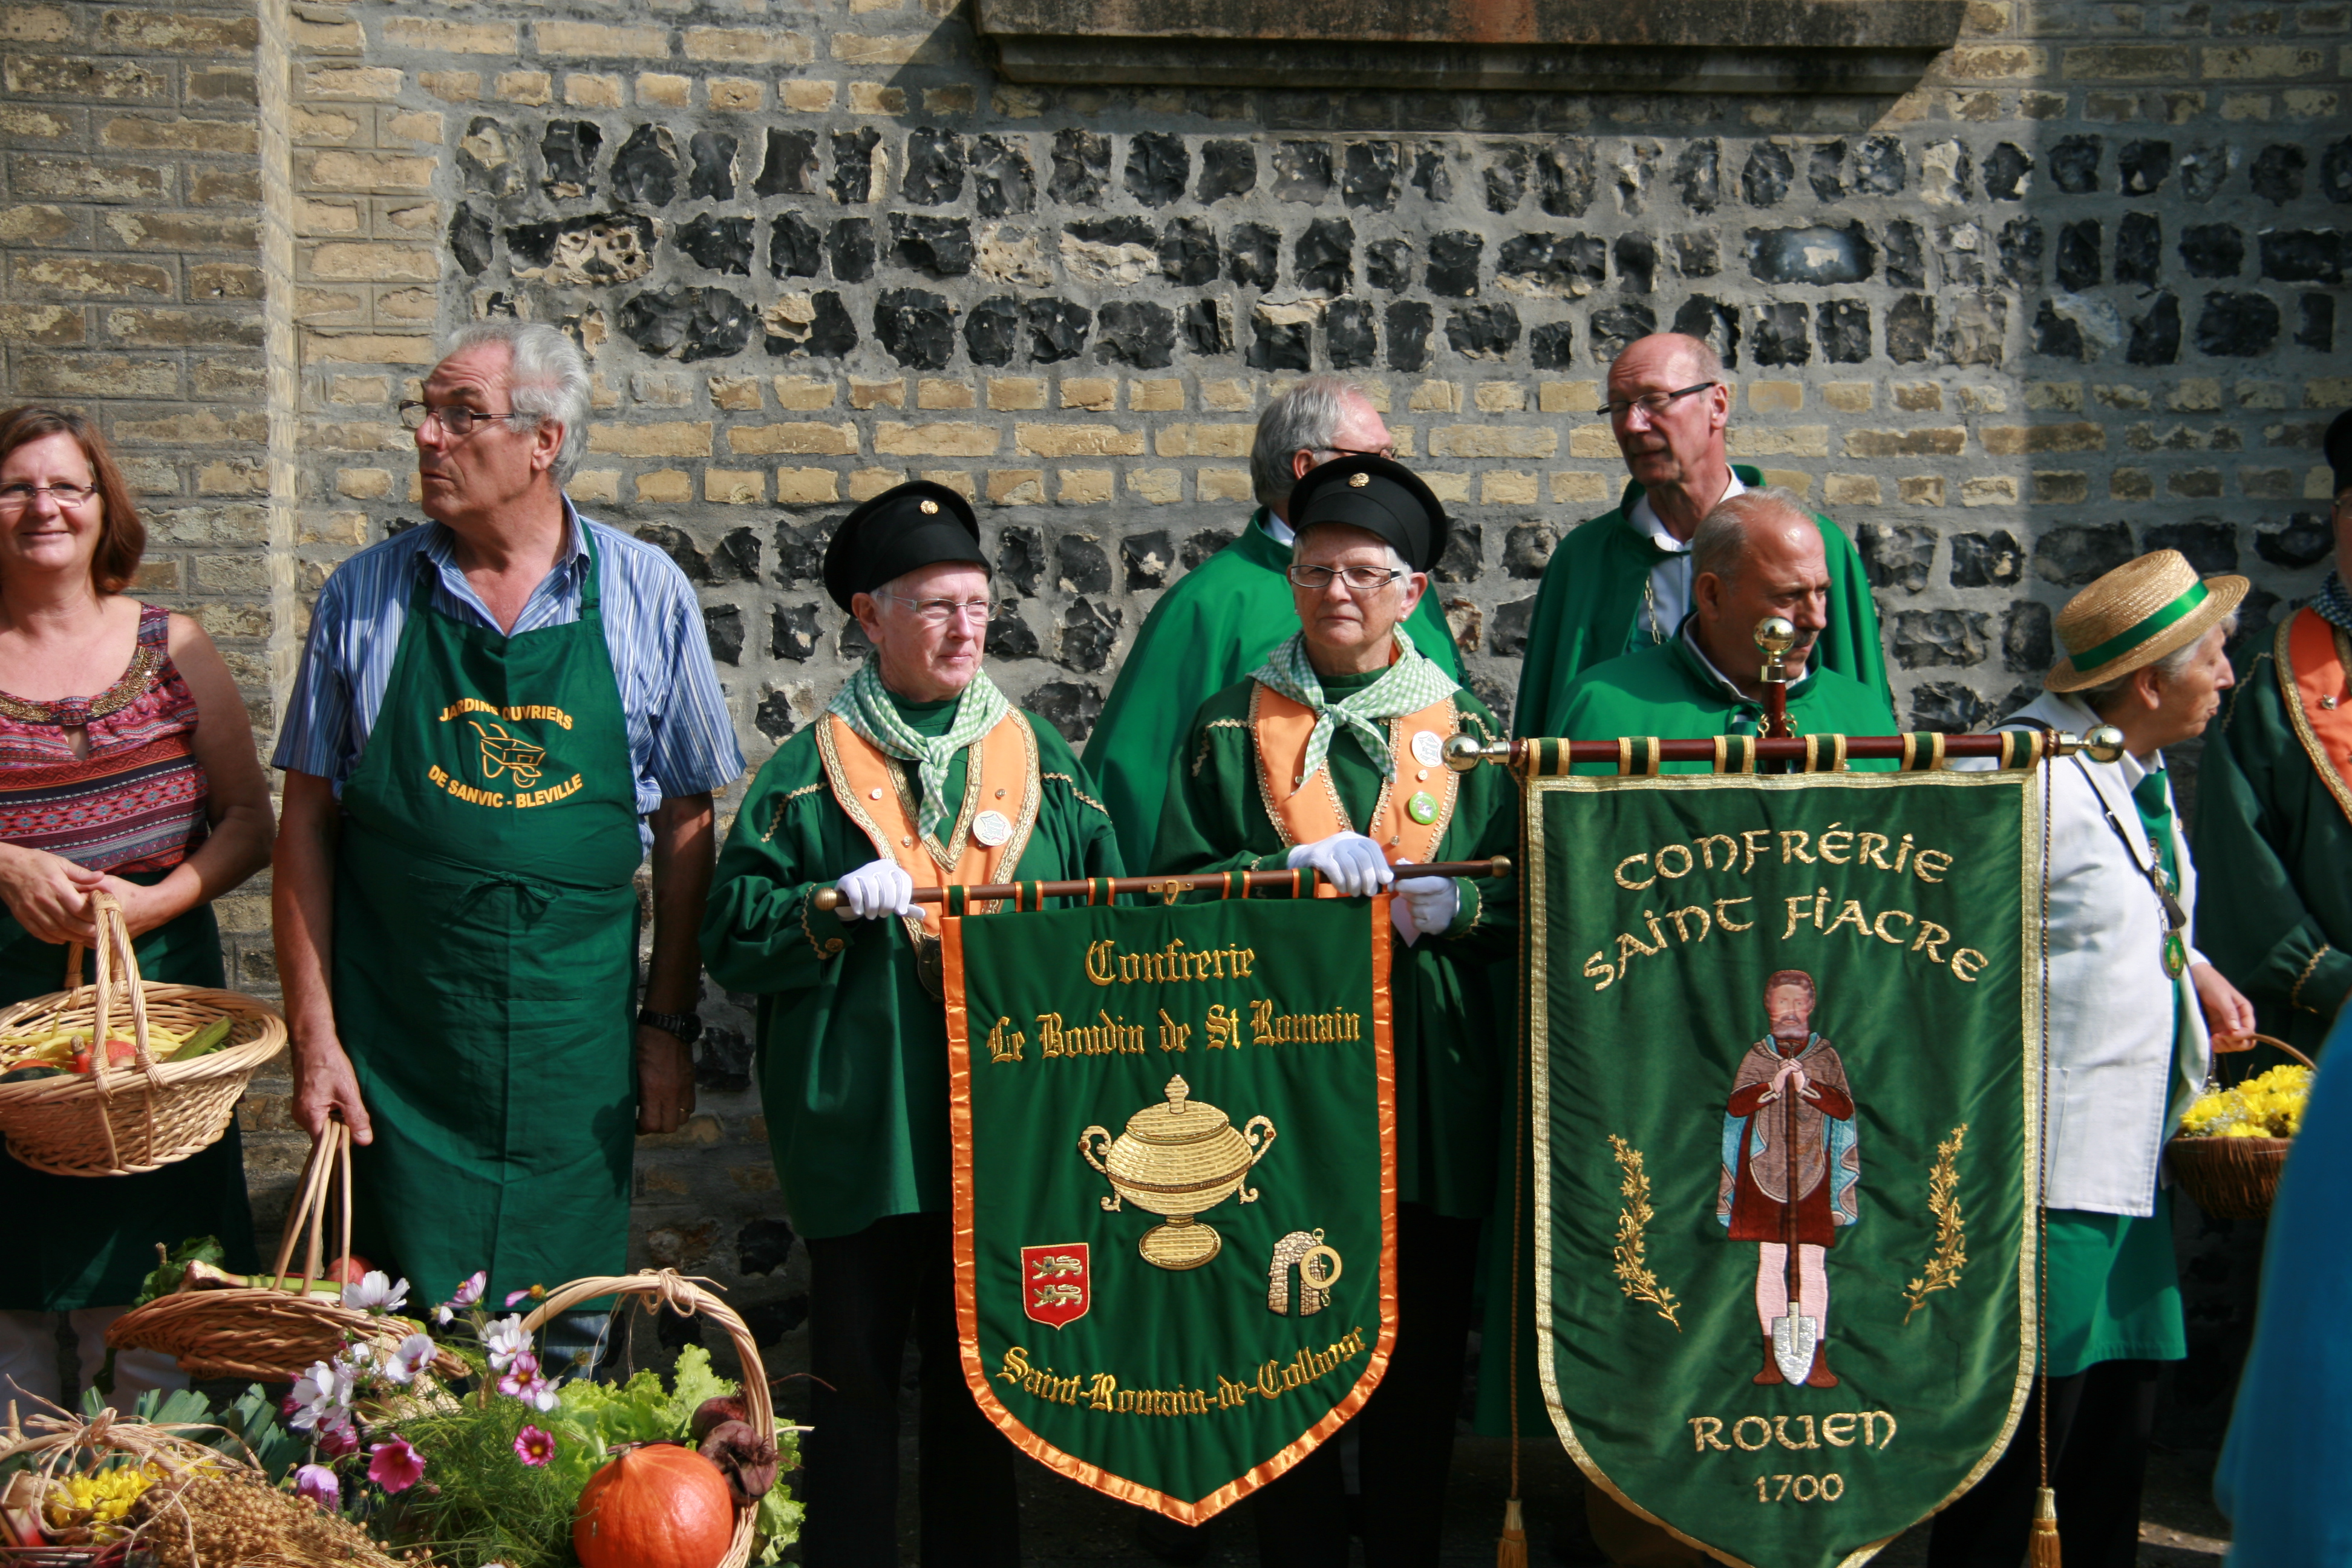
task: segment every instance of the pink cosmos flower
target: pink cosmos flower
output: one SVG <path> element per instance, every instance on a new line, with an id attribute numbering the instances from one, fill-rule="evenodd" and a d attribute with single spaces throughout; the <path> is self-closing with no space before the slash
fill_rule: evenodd
<path id="1" fill-rule="evenodd" d="M 340 1505 L 340 1483 L 333 1470 L 328 1467 L 313 1463 L 300 1466 L 295 1473 L 295 1490 L 298 1496 L 308 1499 L 331 1511 Z"/>
<path id="2" fill-rule="evenodd" d="M 452 1299 L 436 1309 L 436 1321 L 445 1326 L 453 1321 L 458 1311 L 473 1308 L 482 1300 L 487 1285 L 486 1271 L 478 1271 L 458 1286 Z"/>
<path id="3" fill-rule="evenodd" d="M 348 1413 L 341 1413 L 331 1418 L 320 1422 L 313 1433 L 320 1451 L 331 1459 L 339 1459 L 356 1452 L 360 1444 L 360 1435 L 357 1426 Z"/>
<path id="4" fill-rule="evenodd" d="M 368 1477 L 390 1494 L 406 1490 L 421 1479 L 425 1468 L 425 1460 L 405 1439 L 394 1436 L 390 1440 L 372 1446 Z"/>
<path id="5" fill-rule="evenodd" d="M 505 1299 L 505 1306 L 510 1310 L 524 1300 L 543 1300 L 546 1293 L 543 1286 L 535 1284 L 526 1289 L 509 1292 Z"/>
<path id="6" fill-rule="evenodd" d="M 546 1466 L 555 1455 L 555 1445 L 551 1435 L 535 1426 L 526 1426 L 520 1430 L 513 1445 L 516 1453 L 524 1464 L 535 1468 Z"/>

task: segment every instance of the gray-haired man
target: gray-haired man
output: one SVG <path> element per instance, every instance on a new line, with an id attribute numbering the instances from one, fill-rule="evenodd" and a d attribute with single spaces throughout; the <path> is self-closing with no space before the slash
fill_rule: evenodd
<path id="1" fill-rule="evenodd" d="M 1319 374 L 1305 378 L 1268 404 L 1257 423 L 1250 468 L 1259 507 L 1239 538 L 1181 579 L 1160 597 L 1137 634 L 1083 754 L 1118 829 L 1123 864 L 1148 866 L 1173 759 L 1192 715 L 1209 696 L 1238 681 L 1297 629 L 1297 613 L 1285 573 L 1291 561 L 1292 533 L 1286 518 L 1291 489 L 1311 469 L 1339 456 L 1366 455 L 1394 458 L 1395 441 L 1362 388 L 1339 375 Z M 1435 595 L 1429 594 L 1402 627 L 1419 649 L 1458 680 L 1461 664 Z"/>
<path id="2" fill-rule="evenodd" d="M 742 770 L 691 587 L 662 552 L 577 514 L 562 488 L 586 443 L 588 370 L 572 342 L 547 325 L 498 321 L 464 330 L 401 415 L 415 434 L 425 526 L 397 533 L 344 561 L 322 587 L 273 761 L 286 774 L 274 896 L 275 935 L 294 1051 L 294 1116 L 314 1136 L 339 1116 L 361 1145 L 354 1246 L 407 1277 L 419 1301 L 445 1300 L 475 1269 L 488 1270 L 491 1296 L 619 1269 L 625 1261 L 634 1133 L 675 1130 L 692 1109 L 698 929 L 714 858 L 711 793 Z M 641 1013 L 633 1016 L 638 906 L 633 879 L 651 847 L 655 938 Z"/>

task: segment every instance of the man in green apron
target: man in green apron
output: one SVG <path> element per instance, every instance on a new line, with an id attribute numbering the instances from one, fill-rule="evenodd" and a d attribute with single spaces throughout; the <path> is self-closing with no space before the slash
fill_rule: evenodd
<path id="1" fill-rule="evenodd" d="M 1291 493 L 1297 480 L 1319 464 L 1348 455 L 1394 456 L 1394 439 L 1362 389 L 1339 375 L 1309 375 L 1269 403 L 1257 422 L 1251 458 L 1252 481 L 1260 505 L 1237 539 L 1191 570 L 1160 597 L 1138 632 L 1087 743 L 1086 760 L 1118 826 L 1122 858 L 1132 867 L 1149 864 L 1169 780 L 1169 766 L 1200 703 L 1254 670 L 1298 626 L 1284 572 L 1292 561 Z M 1462 667 L 1436 594 L 1425 594 L 1405 625 L 1418 649 L 1457 679 Z"/>
<path id="2" fill-rule="evenodd" d="M 811 1253 L 811 1433 L 804 1448 L 811 1502 L 800 1545 L 808 1568 L 863 1568 L 897 1562 L 898 1400 L 910 1322 L 920 1358 L 920 1561 L 929 1567 L 1018 1563 L 1014 1447 L 990 1425 L 964 1384 L 955 1320 L 946 1023 L 932 909 L 910 900 L 915 888 L 1120 875 L 1113 826 L 1076 758 L 1052 727 L 1013 710 L 980 666 L 993 594 L 970 502 L 946 487 L 919 481 L 884 492 L 849 514 L 829 546 L 823 572 L 829 595 L 856 618 L 876 650 L 813 724 L 790 737 L 761 769 L 733 822 L 703 928 L 702 945 L 714 982 L 760 997 L 760 1084 L 783 1205 Z M 845 903 L 821 910 L 814 894 L 838 884 Z"/>
<path id="3" fill-rule="evenodd" d="M 1570 685 L 1589 668 L 1640 648 L 1669 646 L 1695 599 L 1691 544 L 1699 523 L 1717 503 L 1764 483 L 1760 471 L 1729 464 L 1726 440 L 1733 395 L 1718 356 L 1699 339 L 1670 332 L 1649 335 L 1627 346 L 1611 365 L 1603 410 L 1631 476 L 1618 509 L 1575 527 L 1558 546 L 1546 567 L 1528 633 L 1513 727 L 1519 736 L 1567 736 L 1565 704 Z M 1889 695 L 1876 615 L 1859 554 L 1842 530 L 1827 516 L 1807 513 L 1820 532 L 1831 584 L 1829 616 L 1820 633 L 1816 664 L 1859 682 L 1885 702 Z"/>
<path id="4" fill-rule="evenodd" d="M 711 794 L 741 770 L 691 588 L 667 556 L 573 511 L 561 487 L 585 445 L 587 369 L 570 341 L 546 326 L 500 321 L 467 329 L 401 413 L 415 431 L 427 523 L 345 561 L 322 589 L 275 760 L 287 772 L 274 894 L 275 933 L 294 1049 L 295 1118 L 312 1135 L 337 1116 L 354 1131 L 354 1250 L 410 1279 L 413 1301 L 444 1300 L 477 1268 L 489 1271 L 489 1297 L 625 1268 L 635 1134 L 674 1130 L 692 1110 L 698 929 L 714 845 Z M 651 845 L 654 936 L 641 1012 L 633 1013 L 638 910 L 634 877 Z"/>

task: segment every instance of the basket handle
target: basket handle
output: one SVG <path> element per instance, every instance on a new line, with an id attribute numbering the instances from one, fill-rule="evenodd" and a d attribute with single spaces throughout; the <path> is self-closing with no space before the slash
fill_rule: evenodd
<path id="1" fill-rule="evenodd" d="M 145 1146 L 142 1163 L 152 1162 L 156 1141 L 153 1076 L 156 1065 L 151 1050 L 144 990 L 135 952 L 119 901 L 110 893 L 97 891 L 89 896 L 99 936 L 94 951 L 96 979 L 92 1025 L 91 1068 L 95 1095 L 92 1102 L 106 1138 L 110 1165 L 119 1170 L 123 1164 L 111 1125 L 109 1045 L 118 989 L 128 995 L 131 1016 L 131 1039 L 135 1066 L 142 1079 Z M 68 991 L 79 989 L 81 947 L 78 942 L 69 948 L 67 976 Z"/>
<path id="2" fill-rule="evenodd" d="M 617 1277 L 591 1277 L 572 1281 L 551 1292 L 523 1321 L 522 1328 L 534 1334 L 554 1316 L 579 1302 L 614 1294 L 643 1296 L 649 1314 L 662 1305 L 689 1317 L 699 1312 L 716 1321 L 733 1342 L 744 1372 L 741 1394 L 751 1426 L 764 1438 L 772 1442 L 776 1434 L 774 1406 L 756 1342 L 743 1320 L 710 1289 L 673 1269 L 666 1268 Z"/>
<path id="3" fill-rule="evenodd" d="M 322 1241 L 330 1192 L 340 1189 L 338 1258 L 347 1261 L 351 1255 L 351 1139 L 349 1127 L 337 1116 L 331 1116 L 311 1150 L 303 1170 L 298 1197 L 289 1211 L 270 1276 L 272 1288 L 285 1289 L 293 1277 L 289 1272 L 298 1237 L 308 1239 L 299 1294 L 309 1296 L 320 1279 Z"/>
<path id="4" fill-rule="evenodd" d="M 2309 1056 L 2282 1039 L 2257 1032 L 2250 1031 L 2242 1035 L 2211 1037 L 2211 1049 L 2218 1054 L 2234 1054 L 2251 1051 L 2258 1045 L 2268 1045 L 2307 1068 L 2315 1068 L 2316 1064 Z"/>

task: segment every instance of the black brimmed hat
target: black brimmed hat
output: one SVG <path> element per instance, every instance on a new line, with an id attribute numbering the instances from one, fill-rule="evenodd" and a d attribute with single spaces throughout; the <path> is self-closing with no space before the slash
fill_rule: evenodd
<path id="1" fill-rule="evenodd" d="M 1318 467 L 1298 480 L 1287 500 L 1288 522 L 1296 534 L 1320 524 L 1340 524 L 1370 532 L 1391 545 L 1414 572 L 1428 573 L 1444 553 L 1451 523 L 1436 496 L 1422 479 L 1400 463 L 1377 456 L 1349 455 Z"/>
<path id="2" fill-rule="evenodd" d="M 845 611 L 857 593 L 871 593 L 908 572 L 942 562 L 970 562 L 993 572 L 981 548 L 977 518 L 968 500 L 950 488 L 926 480 L 897 485 L 860 505 L 844 520 L 827 546 L 822 575 L 829 596 Z"/>
<path id="3" fill-rule="evenodd" d="M 2326 431 L 2324 442 L 2325 457 L 2333 473 L 2333 492 L 2339 495 L 2352 487 L 2352 410 L 2337 415 Z"/>

